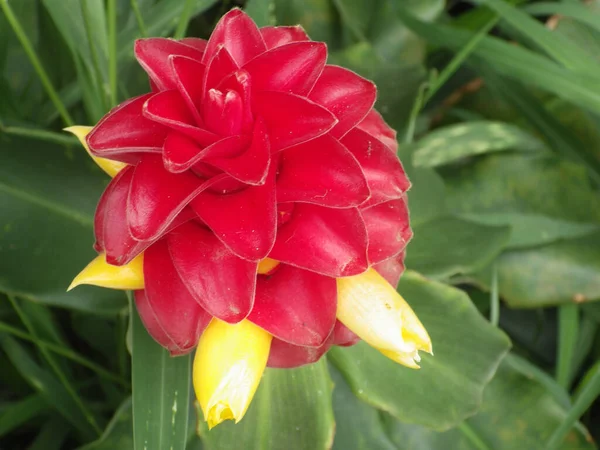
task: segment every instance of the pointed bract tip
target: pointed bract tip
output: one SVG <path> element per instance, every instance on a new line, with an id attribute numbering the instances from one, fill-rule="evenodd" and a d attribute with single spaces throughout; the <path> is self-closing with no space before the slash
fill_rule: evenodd
<path id="1" fill-rule="evenodd" d="M 87 152 L 97 165 L 112 178 L 127 165 L 119 161 L 115 161 L 104 158 L 98 157 L 92 154 L 87 144 L 86 137 L 91 131 L 94 128 L 90 126 L 71 126 L 63 129 L 63 130 L 71 133 L 76 136 Z"/>
<path id="2" fill-rule="evenodd" d="M 122 266 L 115 266 L 107 263 L 105 254 L 101 253 L 84 268 L 74 279 L 68 288 L 67 292 L 80 285 L 86 284 L 115 289 L 132 290 L 144 289 L 143 260 L 143 254 L 140 254 L 129 263 Z"/>

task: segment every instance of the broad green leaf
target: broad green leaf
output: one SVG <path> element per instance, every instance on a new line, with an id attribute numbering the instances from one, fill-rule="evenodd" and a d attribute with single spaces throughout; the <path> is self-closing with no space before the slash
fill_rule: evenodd
<path id="1" fill-rule="evenodd" d="M 94 429 L 81 413 L 80 409 L 62 384 L 48 371 L 37 364 L 32 358 L 26 349 L 19 343 L 10 337 L 5 336 L 1 338 L 1 346 L 8 356 L 11 362 L 32 387 L 60 414 L 74 426 L 85 439 L 92 439 L 95 435 Z"/>
<path id="2" fill-rule="evenodd" d="M 200 418 L 198 430 L 206 450 L 245 449 L 325 450 L 331 448 L 335 427 L 331 401 L 332 383 L 327 368 L 327 364 L 324 357 L 317 363 L 294 369 L 267 369 L 251 405 L 245 416 L 238 424 L 228 420 L 209 431 L 204 421 Z"/>
<path id="3" fill-rule="evenodd" d="M 330 372 L 335 384 L 333 395 L 333 405 L 336 422 L 336 431 L 332 450 L 396 450 L 396 446 L 388 438 L 381 422 L 379 411 L 359 399 L 354 395 L 341 375 L 334 367 L 330 367 Z"/>
<path id="4" fill-rule="evenodd" d="M 477 412 L 481 405 L 483 391 L 510 346 L 510 342 L 502 332 L 488 323 L 479 313 L 465 293 L 452 287 L 429 280 L 409 270 L 401 279 L 398 290 L 413 308 L 431 336 L 435 356 L 422 355 L 421 370 L 412 370 L 397 364 L 363 342 L 349 348 L 334 347 L 327 356 L 342 374 L 357 397 L 378 408 L 388 412 L 403 422 L 418 424 L 438 430 L 447 430 Z"/>
<path id="5" fill-rule="evenodd" d="M 401 449 L 422 450 L 512 450 L 518 449 L 537 450 L 545 450 L 545 441 L 566 417 L 568 408 L 557 401 L 545 382 L 538 378 L 538 373 L 526 369 L 522 364 L 520 358 L 514 355 L 508 355 L 502 362 L 496 374 L 485 390 L 483 403 L 480 412 L 458 427 L 442 433 L 437 433 L 426 428 L 401 423 L 389 416 L 386 417 L 385 425 L 393 442 Z M 567 436 L 565 450 L 591 450 L 596 448 L 591 441 L 591 435 L 580 425 L 576 425 Z"/>
<path id="6" fill-rule="evenodd" d="M 533 214 L 511 213 L 474 213 L 460 215 L 465 219 L 487 225 L 511 225 L 511 230 L 510 239 L 504 248 L 520 248 L 536 246 L 551 243 L 561 239 L 569 239 L 584 236 L 600 230 L 600 225 L 574 222 Z"/>
<path id="7" fill-rule="evenodd" d="M 133 420 L 134 450 L 184 450 L 187 438 L 188 418 L 189 414 L 192 370 L 191 355 L 173 357 L 149 335 L 132 303 L 131 308 L 132 352 Z"/>
<path id="8" fill-rule="evenodd" d="M 550 156 L 540 156 L 525 154 L 498 154 L 485 156 L 464 167 L 440 170 L 446 184 L 448 208 L 457 214 L 468 213 L 514 213 L 537 214 L 561 220 L 586 223 L 600 223 L 600 197 L 592 187 L 584 168 L 579 165 Z"/>
<path id="9" fill-rule="evenodd" d="M 407 253 L 406 266 L 425 275 L 437 278 L 446 278 L 456 274 L 472 272 L 484 266 L 500 253 L 508 241 L 510 234 L 510 227 L 503 225 L 486 225 L 452 216 L 438 217 L 426 223 L 413 226 L 414 237 L 409 245 Z"/>
<path id="10" fill-rule="evenodd" d="M 4 436 L 16 428 L 28 422 L 38 416 L 47 412 L 50 408 L 50 407 L 46 399 L 40 394 L 34 394 L 10 404 L 3 409 L 0 415 L 0 436 Z"/>
<path id="11" fill-rule="evenodd" d="M 418 146 L 414 145 L 402 145 L 398 153 L 402 163 L 412 185 L 408 194 L 411 224 L 414 227 L 429 222 L 433 219 L 442 216 L 446 214 L 445 187 L 443 179 L 437 172 L 430 168 L 414 167 L 413 162 L 414 152 Z"/>
<path id="12" fill-rule="evenodd" d="M 570 71 L 547 58 L 534 52 L 493 37 L 484 37 L 472 54 L 477 60 L 482 61 L 500 73 L 523 82 L 531 84 L 569 100 L 593 111 L 600 112 L 600 80 L 597 74 Z M 472 33 L 466 30 L 462 30 L 439 24 L 431 25 L 417 19 L 403 8 L 398 8 L 398 13 L 405 24 L 415 32 L 433 44 L 449 48 L 457 52 L 471 39 Z"/>
<path id="13" fill-rule="evenodd" d="M 482 121 L 447 126 L 433 131 L 418 141 L 413 162 L 416 167 L 434 167 L 458 161 L 467 157 L 481 154 L 506 150 L 544 150 L 544 144 L 538 139 L 517 127 L 506 123 Z"/>
<path id="14" fill-rule="evenodd" d="M 78 449 L 79 450 L 130 450 L 134 449 L 132 427 L 132 402 L 130 397 L 123 402 L 115 412 L 112 418 L 101 437 L 97 440 Z"/>
<path id="15" fill-rule="evenodd" d="M 600 300 L 600 233 L 596 232 L 579 238 L 559 241 L 545 246 L 528 249 L 505 251 L 496 262 L 501 297 L 512 307 L 533 308 L 564 303 Z M 489 268 L 474 276 L 483 286 L 490 282 Z"/>
<path id="16" fill-rule="evenodd" d="M 67 294 L 66 289 L 74 277 L 96 255 L 92 248 L 93 238 L 93 216 L 95 207 L 108 178 L 101 173 L 81 147 L 68 147 L 17 138 L 0 140 L 0 201 L 3 213 L 0 217 L 0 291 L 17 294 L 22 297 L 48 304 L 102 314 L 118 312 L 126 306 L 125 297 L 122 292 L 90 287 L 81 287 Z"/>
<path id="17" fill-rule="evenodd" d="M 274 25 L 276 20 L 274 13 L 275 13 L 275 0 L 249 0 L 244 7 L 245 12 L 250 16 L 259 27 Z"/>

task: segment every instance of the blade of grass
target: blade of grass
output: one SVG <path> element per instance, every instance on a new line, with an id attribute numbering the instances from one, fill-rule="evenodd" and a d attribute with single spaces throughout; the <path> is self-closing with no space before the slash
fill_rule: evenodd
<path id="1" fill-rule="evenodd" d="M 575 304 L 567 304 L 559 307 L 558 312 L 558 325 L 559 329 L 558 340 L 558 349 L 556 369 L 556 379 L 559 385 L 569 391 L 569 381 L 572 370 L 573 356 L 578 337 L 579 321 L 579 307 Z"/>
<path id="2" fill-rule="evenodd" d="M 498 21 L 498 17 L 494 17 L 486 23 L 481 28 L 454 56 L 448 64 L 435 79 L 425 95 L 424 104 L 427 104 L 435 94 L 450 78 L 466 60 L 483 39 L 495 25 Z"/>
<path id="3" fill-rule="evenodd" d="M 64 444 L 71 430 L 69 425 L 62 417 L 58 416 L 50 419 L 42 426 L 38 434 L 32 444 L 28 448 L 28 450 L 59 450 L 64 448 Z"/>
<path id="4" fill-rule="evenodd" d="M 66 108 L 49 78 L 29 39 L 25 33 L 19 21 L 13 12 L 7 0 L 0 0 L 0 7 L 3 11 L 8 21 L 26 53 L 46 92 L 60 114 L 66 126 L 72 126 L 74 123 Z"/>
<path id="5" fill-rule="evenodd" d="M 545 450 L 557 450 L 564 447 L 562 446 L 565 438 L 577 421 L 588 409 L 600 394 L 600 362 L 597 362 L 587 373 L 577 390 L 577 394 L 574 398 L 573 405 L 560 425 L 552 434 L 546 443 Z"/>
<path id="6" fill-rule="evenodd" d="M 38 365 L 23 346 L 9 336 L 4 336 L 0 338 L 0 343 L 12 364 L 21 375 L 47 402 L 51 406 L 68 420 L 79 432 L 82 438 L 88 441 L 95 438 L 97 434 L 86 419 L 82 417 L 80 410 L 62 384 L 50 373 Z"/>
<path id="7" fill-rule="evenodd" d="M 42 413 L 47 411 L 49 408 L 48 402 L 39 394 L 34 394 L 12 404 L 4 409 L 2 414 L 0 416 L 0 437 L 5 435 L 22 425 L 28 422 Z"/>
<path id="8" fill-rule="evenodd" d="M 51 131 L 41 129 L 20 127 L 5 126 L 4 127 L 0 121 L 0 134 L 4 133 L 9 135 L 25 137 L 33 139 L 65 145 L 77 145 L 78 141 L 72 136 L 65 135 Z"/>
<path id="9" fill-rule="evenodd" d="M 508 23 L 521 34 L 526 37 L 538 47 L 544 50 L 547 54 L 566 67 L 571 69 L 584 71 L 599 70 L 600 66 L 576 45 L 560 34 L 554 33 L 548 29 L 541 23 L 531 17 L 526 13 L 512 6 L 501 0 L 477 0 L 476 3 L 484 4 L 496 12 Z"/>
<path id="10" fill-rule="evenodd" d="M 594 319 L 586 317 L 582 315 L 578 337 L 574 352 L 572 365 L 573 369 L 570 374 L 569 383 L 571 384 L 576 375 L 579 373 L 594 344 L 594 338 L 598 329 L 598 322 Z"/>
<path id="11" fill-rule="evenodd" d="M 74 351 L 56 344 L 37 339 L 28 333 L 5 323 L 0 322 L 0 332 L 5 332 L 24 340 L 34 343 L 70 360 L 97 373 L 99 376 L 111 381 L 115 382 L 125 387 L 129 387 L 129 383 L 120 376 L 105 369 L 101 366 L 86 358 L 80 355 Z"/>
<path id="12" fill-rule="evenodd" d="M 96 50 L 96 46 L 92 37 L 90 20 L 87 0 L 81 0 L 81 8 L 84 26 L 91 56 L 93 70 L 95 75 L 95 83 L 93 83 L 96 89 L 98 97 L 99 97 L 104 111 L 108 110 L 106 94 L 104 87 L 104 79 L 100 68 L 100 64 L 98 54 Z"/>
<path id="13" fill-rule="evenodd" d="M 581 73 L 570 71 L 544 56 L 529 50 L 486 35 L 472 53 L 472 57 L 484 63 L 499 72 L 523 82 L 532 84 L 593 111 L 600 112 L 600 77 L 594 72 Z M 397 13 L 407 27 L 433 44 L 459 51 L 472 37 L 472 32 L 438 24 L 432 25 L 417 19 L 404 8 L 398 8 Z"/>
<path id="14" fill-rule="evenodd" d="M 192 13 L 195 0 L 186 0 L 182 13 L 180 16 L 179 21 L 173 36 L 176 39 L 181 39 L 185 36 L 188 25 L 191 18 Z"/>
<path id="15" fill-rule="evenodd" d="M 557 3 L 541 2 L 525 5 L 522 9 L 527 12 L 534 15 L 542 15 L 540 16 L 559 14 L 563 16 L 570 17 L 595 29 L 600 32 L 600 16 L 578 2 L 566 3 Z"/>
<path id="16" fill-rule="evenodd" d="M 141 37 L 144 38 L 148 36 L 147 29 L 138 4 L 137 0 L 131 0 L 131 7 L 133 11 L 138 27 Z"/>
<path id="17" fill-rule="evenodd" d="M 37 343 L 38 339 L 37 333 L 28 318 L 23 312 L 16 298 L 9 295 L 8 298 L 13 308 L 27 329 L 29 333 L 35 340 L 34 342 L 39 349 L 42 355 L 62 384 L 64 388 L 68 393 L 94 431 L 100 436 L 102 432 L 93 414 L 82 400 L 77 391 L 71 384 L 54 358 L 45 347 Z"/>
<path id="18" fill-rule="evenodd" d="M 108 61 L 109 81 L 110 99 L 111 107 L 117 106 L 118 96 L 117 73 L 117 34 L 116 29 L 117 23 L 116 0 L 107 0 L 108 45 Z"/>
<path id="19" fill-rule="evenodd" d="M 544 136 L 547 143 L 557 154 L 585 165 L 589 170 L 590 176 L 600 185 L 600 163 L 582 150 L 582 145 L 577 136 L 554 117 L 535 96 L 524 87 L 518 83 L 502 78 L 495 72 L 486 67 L 478 66 L 486 81 L 487 85 L 503 98 L 513 105 L 527 120 L 533 126 Z"/>

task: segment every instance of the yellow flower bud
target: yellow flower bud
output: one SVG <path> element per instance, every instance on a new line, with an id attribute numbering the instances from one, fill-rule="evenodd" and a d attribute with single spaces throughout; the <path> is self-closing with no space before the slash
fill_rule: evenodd
<path id="1" fill-rule="evenodd" d="M 88 147 L 85 139 L 87 135 L 92 129 L 94 127 L 86 126 L 72 126 L 64 129 L 64 130 L 74 134 L 79 140 L 96 164 L 112 178 L 121 170 L 127 165 L 121 162 L 111 160 L 94 156 L 90 151 Z"/>
<path id="2" fill-rule="evenodd" d="M 260 260 L 258 264 L 257 271 L 258 274 L 267 274 L 269 273 L 279 265 L 279 261 L 269 258 L 265 258 L 261 260 Z"/>
<path id="3" fill-rule="evenodd" d="M 346 326 L 366 342 L 393 360 L 408 367 L 419 368 L 418 363 L 420 359 L 418 352 L 421 350 L 432 354 L 432 345 L 430 337 L 424 327 L 408 304 L 386 280 L 372 268 L 362 274 L 337 279 L 338 302 L 337 307 L 337 318 Z"/>
<path id="4" fill-rule="evenodd" d="M 67 290 L 68 292 L 75 287 L 84 284 L 116 289 L 133 290 L 144 289 L 143 260 L 143 253 L 139 255 L 126 265 L 120 266 L 116 266 L 106 263 L 105 253 L 101 253 L 84 268 L 75 278 Z"/>
<path id="5" fill-rule="evenodd" d="M 258 386 L 267 363 L 272 337 L 269 333 L 245 319 L 234 325 L 213 318 L 201 337 L 197 348 L 193 366 L 193 382 L 196 395 L 209 429 L 228 419 L 238 422 L 242 419 L 250 404 Z"/>

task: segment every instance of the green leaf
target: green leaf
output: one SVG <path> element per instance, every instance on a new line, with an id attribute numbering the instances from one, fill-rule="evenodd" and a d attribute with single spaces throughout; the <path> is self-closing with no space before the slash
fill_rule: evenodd
<path id="1" fill-rule="evenodd" d="M 329 0 L 275 0 L 275 13 L 277 25 L 294 25 L 301 24 L 312 40 L 319 41 L 323 41 L 327 43 L 329 51 L 339 50 L 341 46 L 341 35 L 340 24 L 336 17 L 336 10 Z"/>
<path id="2" fill-rule="evenodd" d="M 0 202 L 4 211 L 0 218 L 0 290 L 43 303 L 97 313 L 116 313 L 125 307 L 125 297 L 121 292 L 91 287 L 78 288 L 67 294 L 66 289 L 75 275 L 81 271 L 96 254 L 92 249 L 93 237 L 92 229 L 94 209 L 108 178 L 99 171 L 81 147 L 72 148 L 18 138 L 0 140 Z"/>
<path id="3" fill-rule="evenodd" d="M 50 408 L 46 399 L 41 394 L 34 394 L 23 399 L 13 403 L 5 407 L 0 415 L 0 436 L 4 436 L 13 430 L 42 414 L 47 412 Z"/>
<path id="4" fill-rule="evenodd" d="M 421 364 L 421 370 L 416 371 L 398 365 L 364 343 L 348 348 L 334 347 L 328 354 L 330 359 L 340 371 L 357 397 L 378 408 L 388 412 L 403 422 L 418 424 L 438 430 L 445 430 L 456 425 L 476 412 L 481 406 L 483 391 L 510 346 L 510 342 L 502 332 L 488 323 L 479 313 L 465 293 L 452 287 L 429 280 L 409 270 L 401 279 L 398 290 L 413 308 L 431 336 L 435 356 L 423 354 Z"/>
<path id="5" fill-rule="evenodd" d="M 408 248 L 406 263 L 408 267 L 425 275 L 437 278 L 447 278 L 456 274 L 472 272 L 484 266 L 500 253 L 508 241 L 510 234 L 510 227 L 502 225 L 485 225 L 451 216 L 446 216 L 433 219 L 429 222 L 413 226 L 414 236 Z"/>
<path id="6" fill-rule="evenodd" d="M 555 219 L 587 223 L 600 223 L 600 197 L 591 185 L 584 168 L 579 165 L 550 156 L 541 156 L 525 154 L 496 154 L 480 158 L 465 166 L 440 171 L 446 183 L 447 201 L 449 209 L 458 214 L 465 213 L 519 213 L 544 215 Z"/>
<path id="7" fill-rule="evenodd" d="M 513 250 L 503 253 L 496 262 L 501 297 L 512 307 L 534 308 L 578 301 L 600 300 L 600 232 L 574 239 L 560 241 L 541 247 L 531 249 Z M 488 269 L 475 275 L 475 279 L 482 285 L 486 285 L 489 281 Z"/>
<path id="8" fill-rule="evenodd" d="M 97 440 L 78 449 L 79 450 L 130 450 L 134 448 L 132 428 L 133 424 L 132 419 L 132 402 L 130 397 L 123 402 L 115 412 L 112 418 L 101 437 Z"/>
<path id="9" fill-rule="evenodd" d="M 132 325 L 132 375 L 133 397 L 133 425 L 135 450 L 162 450 L 166 449 L 185 450 L 190 402 L 192 367 L 190 355 L 171 357 L 169 352 L 152 339 L 145 328 L 133 304 L 130 310 Z"/>
<path id="10" fill-rule="evenodd" d="M 259 27 L 270 26 L 276 24 L 276 19 L 274 14 L 275 10 L 275 0 L 249 0 L 246 4 L 244 10 L 249 15 Z"/>
<path id="11" fill-rule="evenodd" d="M 526 49 L 493 37 L 484 37 L 473 52 L 475 59 L 488 65 L 500 73 L 523 82 L 529 83 L 596 112 L 600 112 L 600 81 L 594 72 L 574 72 L 562 67 L 548 58 Z M 472 32 L 438 24 L 432 25 L 418 20 L 403 8 L 398 8 L 398 13 L 405 24 L 415 32 L 433 44 L 449 48 L 454 51 L 458 51 L 467 44 L 472 36 Z"/>
<path id="12" fill-rule="evenodd" d="M 600 31 L 600 18 L 597 13 L 597 9 L 588 8 L 588 5 L 580 4 L 576 2 L 540 2 L 526 5 L 522 8 L 527 12 L 534 15 L 544 15 L 542 16 L 558 14 L 569 17 L 596 29 L 598 31 Z"/>
<path id="13" fill-rule="evenodd" d="M 60 450 L 64 448 L 65 442 L 69 436 L 71 429 L 68 423 L 60 416 L 56 416 L 49 419 L 41 428 L 32 444 L 28 446 L 28 450 Z"/>
<path id="14" fill-rule="evenodd" d="M 335 388 L 333 392 L 333 404 L 336 423 L 336 432 L 332 450 L 396 450 L 396 446 L 388 438 L 380 420 L 380 413 L 376 409 L 361 401 L 354 395 L 341 375 L 334 367 L 330 367 L 330 372 L 335 384 Z"/>
<path id="15" fill-rule="evenodd" d="M 510 225 L 512 228 L 509 242 L 506 244 L 505 248 L 524 248 L 547 244 L 563 239 L 575 238 L 584 236 L 600 230 L 600 225 L 574 222 L 533 214 L 511 213 L 474 213 L 460 215 L 465 219 L 487 225 Z"/>
<path id="16" fill-rule="evenodd" d="M 554 33 L 538 21 L 534 19 L 527 14 L 502 0 L 479 0 L 479 3 L 483 3 L 497 13 L 516 30 L 560 63 L 569 68 L 580 71 L 597 71 L 600 67 L 597 62 L 590 59 L 586 53 L 578 46 L 559 34 Z"/>
<path id="17" fill-rule="evenodd" d="M 201 420 L 198 431 L 207 450 L 235 449 L 250 449 L 323 450 L 331 448 L 335 427 L 331 401 L 332 383 L 328 373 L 326 361 L 324 357 L 319 362 L 296 369 L 267 369 L 251 405 L 244 418 L 237 424 L 227 421 L 209 431 L 205 423 Z"/>
<path id="18" fill-rule="evenodd" d="M 516 126 L 500 122 L 482 121 L 452 125 L 435 130 L 418 141 L 413 163 L 418 167 L 434 167 L 459 161 L 467 157 L 487 153 L 508 150 L 542 150 L 546 147 L 541 141 Z"/>
<path id="19" fill-rule="evenodd" d="M 32 358 L 24 347 L 12 338 L 5 336 L 0 339 L 2 347 L 8 356 L 11 362 L 17 369 L 22 376 L 41 396 L 80 432 L 82 436 L 88 440 L 96 436 L 92 427 L 86 420 L 82 414 L 78 406 L 62 384 L 49 372 L 38 365 Z"/>
<path id="20" fill-rule="evenodd" d="M 409 448 L 416 450 L 446 450 L 450 448 L 459 450 L 513 450 L 517 449 L 546 450 L 545 441 L 567 416 L 567 408 L 559 403 L 535 373 L 524 369 L 519 358 L 512 354 L 504 359 L 492 381 L 486 388 L 483 402 L 480 412 L 460 426 L 443 433 L 438 433 L 424 428 L 401 423 L 388 416 L 384 422 L 393 442 L 401 448 L 406 448 L 407 441 L 412 444 Z M 567 438 L 568 446 L 563 448 L 582 450 L 595 449 L 589 434 L 582 426 L 578 425 L 571 430 Z"/>

